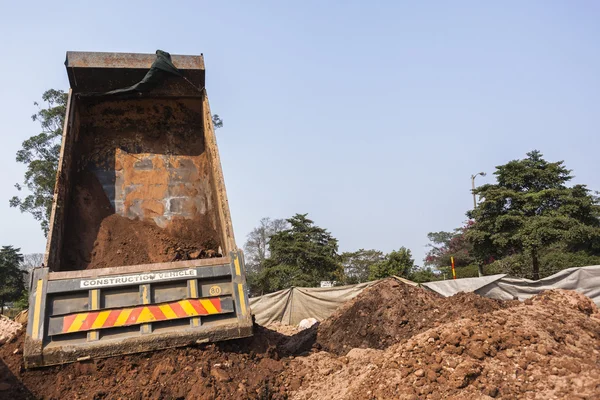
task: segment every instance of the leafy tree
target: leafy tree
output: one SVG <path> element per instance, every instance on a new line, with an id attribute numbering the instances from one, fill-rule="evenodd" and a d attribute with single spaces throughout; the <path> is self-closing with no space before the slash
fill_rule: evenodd
<path id="1" fill-rule="evenodd" d="M 334 280 L 341 277 L 341 266 L 338 261 L 338 241 L 326 230 L 315 225 L 313 221 L 307 218 L 307 214 L 297 214 L 286 220 L 291 226 L 273 235 L 269 241 L 270 256 L 263 261 L 260 273 L 252 283 L 251 293 L 258 294 L 271 292 L 294 286 L 317 286 L 321 280 Z"/>
<path id="2" fill-rule="evenodd" d="M 6 303 L 16 301 L 26 292 L 23 276 L 25 272 L 20 268 L 21 264 L 24 260 L 19 248 L 15 248 L 11 246 L 3 246 L 0 250 L 0 313 L 3 313 Z"/>
<path id="3" fill-rule="evenodd" d="M 261 219 L 259 225 L 250 232 L 247 237 L 247 240 L 244 246 L 246 262 L 246 265 L 249 271 L 257 273 L 260 271 L 261 264 L 270 256 L 269 247 L 270 240 L 273 235 L 286 229 L 290 226 L 285 219 L 271 219 L 267 217 Z"/>
<path id="4" fill-rule="evenodd" d="M 385 259 L 383 252 L 373 249 L 368 250 L 360 249 L 358 251 L 352 252 L 345 252 L 340 255 L 341 262 L 344 268 L 344 272 L 346 277 L 345 282 L 348 284 L 365 282 L 369 280 L 370 267 L 375 264 L 379 263 Z"/>
<path id="5" fill-rule="evenodd" d="M 426 256 L 425 261 L 425 265 L 433 266 L 439 269 L 451 265 L 451 257 L 454 257 L 455 265 L 458 268 L 467 266 L 477 263 L 473 253 L 473 245 L 467 239 L 465 234 L 468 229 L 473 225 L 473 221 L 468 221 L 465 226 L 454 230 L 454 232 L 430 232 L 427 236 L 431 243 L 427 245 L 430 249 Z"/>
<path id="6" fill-rule="evenodd" d="M 42 99 L 46 104 L 46 108 L 40 107 L 39 103 L 33 102 L 39 109 L 32 117 L 33 121 L 41 123 L 41 132 L 24 141 L 20 150 L 16 153 L 16 161 L 27 166 L 23 184 L 28 190 L 30 194 L 23 197 L 15 196 L 10 199 L 9 203 L 11 207 L 18 207 L 22 213 L 30 213 L 41 225 L 43 231 L 46 236 L 49 229 L 49 220 L 51 211 L 60 151 L 61 141 L 68 98 L 68 94 L 62 90 L 50 89 L 43 93 Z M 223 128 L 223 120 L 215 113 L 212 117 L 214 129 Z M 14 186 L 20 191 L 24 188 L 18 183 Z"/>
<path id="7" fill-rule="evenodd" d="M 443 279 L 443 275 L 438 271 L 433 270 L 431 267 L 420 267 L 416 266 L 412 271 L 409 277 L 409 279 L 415 282 L 420 283 L 429 282 Z"/>
<path id="8" fill-rule="evenodd" d="M 600 255 L 596 254 L 595 255 L 585 251 L 569 252 L 560 246 L 557 246 L 541 253 L 540 260 L 540 276 L 548 276 L 556 273 L 566 268 L 587 266 L 596 265 L 600 265 Z"/>
<path id="9" fill-rule="evenodd" d="M 15 312 L 17 313 L 21 311 L 29 308 L 29 291 L 25 290 L 22 294 L 17 300 L 12 303 L 11 311 Z"/>
<path id="10" fill-rule="evenodd" d="M 539 151 L 528 152 L 525 159 L 511 161 L 507 164 L 496 167 L 496 184 L 488 184 L 478 187 L 474 192 L 484 199 L 474 210 L 466 214 L 476 222 L 466 232 L 467 239 L 472 243 L 475 254 L 480 261 L 493 261 L 512 256 L 511 269 L 515 270 L 515 261 L 528 264 L 522 266 L 520 275 L 536 279 L 540 279 L 540 271 L 549 271 L 552 258 L 551 254 L 572 253 L 588 256 L 600 256 L 600 206 L 597 197 L 591 194 L 585 185 L 565 186 L 572 178 L 571 171 L 565 167 L 563 161 L 555 162 L 547 162 Z"/>
<path id="11" fill-rule="evenodd" d="M 559 245 L 545 249 L 539 253 L 540 277 L 545 277 L 556 273 L 567 268 L 595 265 L 600 265 L 600 256 L 591 254 L 585 251 L 569 252 Z M 516 253 L 493 261 L 485 266 L 488 273 L 505 273 L 512 276 L 531 277 L 531 265 L 532 263 L 530 255 L 526 253 Z"/>
<path id="12" fill-rule="evenodd" d="M 394 275 L 409 279 L 415 267 L 413 258 L 410 250 L 402 246 L 399 250 L 393 251 L 386 256 L 384 260 L 372 265 L 369 269 L 369 279 L 372 280 L 385 278 Z"/>
<path id="13" fill-rule="evenodd" d="M 448 250 L 451 240 L 457 235 L 456 229 L 454 232 L 438 231 L 440 232 L 431 232 L 427 234 L 428 240 L 431 242 L 425 246 L 430 248 L 426 256 L 425 263 L 429 265 L 442 266 L 448 265 L 444 260 L 439 260 L 444 258 Z"/>
<path id="14" fill-rule="evenodd" d="M 60 145 L 66 110 L 67 94 L 60 90 L 51 89 L 45 92 L 42 96 L 43 101 L 47 103 L 47 108 L 40 108 L 36 114 L 32 115 L 32 120 L 41 123 L 41 132 L 24 141 L 22 145 L 22 149 L 17 152 L 16 161 L 27 166 L 24 179 L 24 184 L 31 193 L 23 197 L 14 196 L 10 201 L 10 207 L 19 207 L 20 211 L 32 214 L 35 219 L 40 221 L 42 229 L 47 236 L 49 228 L 48 224 L 52 205 L 54 188 L 60 151 Z M 23 187 L 19 184 L 15 184 L 16 188 L 20 191 Z M 39 107 L 39 103 L 33 103 Z"/>

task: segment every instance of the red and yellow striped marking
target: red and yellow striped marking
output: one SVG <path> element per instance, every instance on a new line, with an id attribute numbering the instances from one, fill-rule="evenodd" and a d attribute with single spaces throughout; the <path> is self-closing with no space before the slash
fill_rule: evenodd
<path id="1" fill-rule="evenodd" d="M 140 306 L 129 308 L 100 311 L 85 312 L 64 316 L 62 323 L 62 331 L 59 333 L 68 333 L 140 324 L 181 318 L 201 316 L 216 314 L 229 311 L 222 309 L 221 298 L 207 298 L 205 299 L 187 299 L 174 302 L 155 305 Z"/>

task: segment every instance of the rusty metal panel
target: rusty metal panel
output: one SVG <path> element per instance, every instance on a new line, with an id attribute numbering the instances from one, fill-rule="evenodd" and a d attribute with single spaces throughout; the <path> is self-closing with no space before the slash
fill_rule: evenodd
<path id="1" fill-rule="evenodd" d="M 105 102 L 89 105 L 83 117 L 86 128 L 81 137 L 79 160 L 81 168 L 86 168 L 95 175 L 116 213 L 132 219 L 150 219 L 163 228 L 174 218 L 180 217 L 190 219 L 197 214 L 207 214 L 213 206 L 212 189 L 209 184 L 211 177 L 207 174 L 201 121 L 193 116 L 200 111 L 201 103 L 194 100 L 165 100 L 136 100 Z M 177 126 L 168 125 L 163 129 L 155 125 L 169 124 L 169 120 L 178 121 Z M 109 115 L 117 112 L 122 114 L 117 120 Z M 164 114 L 169 114 L 168 120 L 163 122 Z"/>
<path id="2" fill-rule="evenodd" d="M 107 52 L 80 52 L 68 51 L 65 64 L 67 68 L 103 68 L 126 69 L 149 69 L 156 58 L 156 54 L 129 53 Z M 203 55 L 179 55 L 171 54 L 172 61 L 177 68 L 181 70 L 204 70 L 204 64 Z"/>
<path id="3" fill-rule="evenodd" d="M 217 201 L 215 190 L 218 186 L 204 138 L 202 104 L 201 99 L 137 99 L 82 102 L 80 135 L 71 157 L 76 171 L 72 178 L 70 199 L 73 206 L 68 210 L 60 262 L 49 265 L 52 271 L 62 271 L 113 266 L 93 261 L 111 255 L 103 252 L 118 253 L 127 249 L 108 247 L 99 250 L 94 248 L 98 241 L 101 226 L 112 213 L 132 220 L 147 221 L 166 231 L 186 232 L 211 245 L 213 254 L 230 251 L 235 248 L 221 227 L 229 225 L 220 211 L 222 203 Z M 170 261 L 176 255 L 160 254 L 149 255 L 144 261 L 152 263 Z M 192 250 L 188 256 L 198 256 L 200 249 L 194 255 Z M 131 265 L 123 258 L 121 265 Z M 150 241 L 145 246 L 155 246 Z"/>
<path id="4" fill-rule="evenodd" d="M 74 93 L 105 92 L 130 86 L 142 80 L 156 58 L 156 54 L 108 53 L 84 52 L 67 52 L 65 63 L 71 87 Z M 192 56 L 172 55 L 172 62 L 183 74 L 188 81 L 169 77 L 164 84 L 160 86 L 154 91 L 153 95 L 162 95 L 201 96 L 199 89 L 204 88 L 205 82 L 204 60 L 202 55 Z"/>
<path id="5" fill-rule="evenodd" d="M 128 273 L 139 273 L 148 271 L 157 272 L 182 268 L 195 268 L 202 267 L 201 277 L 221 277 L 229 275 L 229 264 L 230 262 L 229 255 L 221 258 L 215 258 L 158 263 L 125 266 L 120 266 L 105 268 L 98 270 L 83 270 L 55 272 L 49 272 L 48 277 L 50 283 L 49 292 L 60 290 L 53 286 L 53 282 L 63 280 L 82 279 L 86 278 L 107 277 L 114 275 L 122 275 Z M 223 267 L 227 264 L 227 268 Z"/>
<path id="6" fill-rule="evenodd" d="M 229 206 L 219 153 L 216 138 L 212 121 L 212 117 L 207 94 L 202 99 L 203 104 L 202 108 L 205 128 L 204 135 L 211 171 L 212 182 L 217 204 L 217 210 L 221 224 L 221 230 L 222 240 L 226 248 L 232 250 L 237 248 L 235 240 Z"/>

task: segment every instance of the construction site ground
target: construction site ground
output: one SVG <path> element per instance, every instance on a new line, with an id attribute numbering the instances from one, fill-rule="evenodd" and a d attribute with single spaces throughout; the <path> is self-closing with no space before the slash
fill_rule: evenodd
<path id="1" fill-rule="evenodd" d="M 24 370 L 22 349 L 24 336 L 23 328 L 0 344 L 0 399 L 6 399 L 384 399 L 487 399 L 491 398 L 572 399 L 600 399 L 600 311 L 590 299 L 576 292 L 557 290 L 544 292 L 524 302 L 502 302 L 462 293 L 445 299 L 428 291 L 389 279 L 368 288 L 319 325 L 303 331 L 281 325 L 267 327 L 255 326 L 255 334 L 252 338 L 103 359 L 32 370 Z M 2 333 L 15 330 L 15 324 L 0 320 Z"/>

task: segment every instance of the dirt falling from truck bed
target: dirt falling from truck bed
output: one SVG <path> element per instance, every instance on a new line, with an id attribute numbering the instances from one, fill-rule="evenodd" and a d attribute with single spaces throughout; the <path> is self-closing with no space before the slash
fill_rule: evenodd
<path id="1" fill-rule="evenodd" d="M 63 264 L 71 269 L 90 269 L 213 257 L 218 256 L 219 241 L 217 232 L 211 225 L 207 216 L 199 215 L 192 219 L 177 219 L 171 222 L 167 228 L 160 228 L 154 222 L 131 219 L 115 214 L 102 187 L 94 175 L 90 173 L 81 173 L 78 177 L 73 196 L 67 223 L 75 234 L 67 235 L 64 249 L 65 255 Z"/>
<path id="2" fill-rule="evenodd" d="M 161 228 L 150 220 L 131 219 L 115 214 L 109 201 L 102 187 L 94 175 L 90 173 L 81 173 L 73 192 L 72 201 L 67 220 L 69 231 L 65 238 L 63 262 L 61 266 L 64 270 L 100 268 L 213 257 L 217 256 L 220 244 L 219 237 L 208 216 L 199 214 L 192 219 L 174 218 L 166 228 Z"/>

